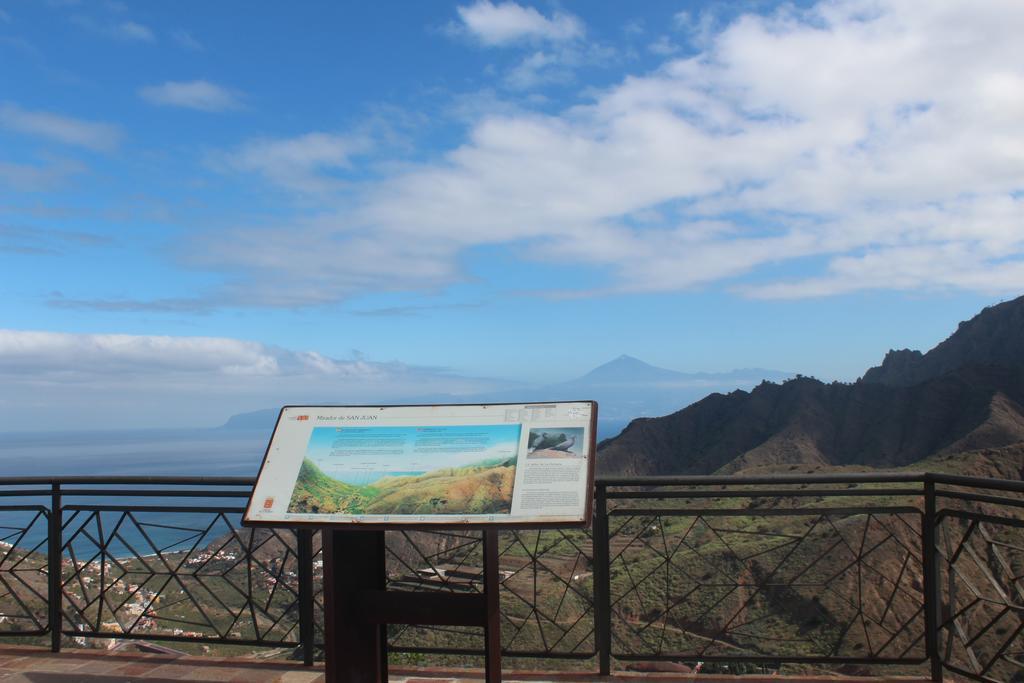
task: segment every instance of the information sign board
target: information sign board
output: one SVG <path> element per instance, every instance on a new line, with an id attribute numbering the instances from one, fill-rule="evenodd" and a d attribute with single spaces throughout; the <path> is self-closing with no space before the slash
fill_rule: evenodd
<path id="1" fill-rule="evenodd" d="M 479 404 L 375 406 L 286 406 L 281 410 L 244 518 L 247 525 L 325 526 L 338 524 L 380 527 L 495 526 L 527 527 L 588 525 L 593 485 L 597 404 L 590 401 L 527 404 Z"/>

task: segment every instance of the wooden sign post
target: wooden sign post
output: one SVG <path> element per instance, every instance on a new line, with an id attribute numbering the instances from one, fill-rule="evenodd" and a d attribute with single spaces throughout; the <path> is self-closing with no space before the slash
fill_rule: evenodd
<path id="1" fill-rule="evenodd" d="M 486 528 L 483 532 L 483 593 L 470 594 L 411 592 L 385 590 L 385 531 L 324 531 L 324 582 L 326 683 L 383 683 L 387 681 L 387 624 L 483 626 L 485 643 L 485 680 L 489 683 L 501 683 L 501 661 L 498 555 L 498 531 Z"/>

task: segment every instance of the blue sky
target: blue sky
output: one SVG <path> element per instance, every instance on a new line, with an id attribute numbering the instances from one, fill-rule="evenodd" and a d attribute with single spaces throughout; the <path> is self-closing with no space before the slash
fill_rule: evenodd
<path id="1" fill-rule="evenodd" d="M 591 2 L 209 3 L 0 2 L 0 428 L 217 424 L 233 412 L 307 400 L 368 401 L 436 392 L 465 393 L 516 383 L 566 380 L 623 353 L 684 372 L 759 366 L 851 381 L 892 347 L 930 348 L 980 308 L 1024 291 L 1024 71 L 1018 49 L 1024 5 L 1016 0 L 986 2 L 847 0 L 812 3 Z"/>

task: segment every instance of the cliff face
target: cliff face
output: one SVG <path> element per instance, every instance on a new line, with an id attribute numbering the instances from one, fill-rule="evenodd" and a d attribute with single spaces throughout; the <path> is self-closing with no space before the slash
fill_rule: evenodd
<path id="1" fill-rule="evenodd" d="M 981 365 L 1008 367 L 1024 367 L 1024 296 L 986 309 L 970 320 L 962 323 L 952 335 L 926 354 L 911 350 L 889 351 L 881 366 L 868 369 L 861 381 L 898 386 L 911 386 L 966 366 Z"/>
<path id="2" fill-rule="evenodd" d="M 749 392 L 711 395 L 681 411 L 661 418 L 634 420 L 621 435 L 600 445 L 598 463 L 600 473 L 632 475 L 728 473 L 755 467 L 801 464 L 891 467 L 907 465 L 935 455 L 977 449 L 992 449 L 1024 441 L 1024 298 L 984 310 L 928 354 L 911 351 L 890 352 L 881 366 L 868 371 L 860 382 L 825 384 L 812 378 L 799 378 L 780 384 L 764 383 Z"/>

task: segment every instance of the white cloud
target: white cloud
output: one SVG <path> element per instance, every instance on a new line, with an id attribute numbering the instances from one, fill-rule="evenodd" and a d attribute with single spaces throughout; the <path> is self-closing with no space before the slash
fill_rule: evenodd
<path id="1" fill-rule="evenodd" d="M 194 80 L 196 81 L 180 82 L 169 81 L 160 85 L 146 86 L 139 90 L 140 97 L 153 104 L 165 106 L 173 106 L 209 112 L 220 112 L 240 107 L 239 95 L 231 90 L 205 80 Z"/>
<path id="2" fill-rule="evenodd" d="M 171 36 L 182 48 L 190 51 L 199 52 L 204 50 L 204 45 L 189 32 L 184 30 L 176 30 L 171 32 Z"/>
<path id="3" fill-rule="evenodd" d="M 779 282 L 756 288 L 750 288 L 748 293 L 755 298 L 798 298 L 828 296 L 866 289 L 896 289 L 909 290 L 959 288 L 989 293 L 1019 292 L 1024 281 L 1024 258 L 1018 257 L 1008 262 L 979 251 L 963 243 L 948 243 L 936 245 L 900 246 L 873 250 L 861 256 L 845 256 L 834 258 L 829 265 L 827 275 L 794 282 Z"/>
<path id="4" fill-rule="evenodd" d="M 622 29 L 623 33 L 632 37 L 643 35 L 646 32 L 644 19 L 636 18 L 623 24 Z"/>
<path id="5" fill-rule="evenodd" d="M 679 52 L 680 48 L 667 36 L 662 35 L 656 41 L 648 45 L 648 50 L 655 54 L 663 56 L 668 56 Z"/>
<path id="6" fill-rule="evenodd" d="M 81 15 L 75 15 L 71 19 L 75 24 L 92 33 L 102 36 L 126 42 L 151 43 L 156 42 L 156 35 L 148 26 L 129 20 L 112 23 L 99 22 L 89 16 Z"/>
<path id="7" fill-rule="evenodd" d="M 49 191 L 61 186 L 71 177 L 82 173 L 86 170 L 85 166 L 77 162 L 68 160 L 58 160 L 41 164 L 31 164 L 0 161 L 0 186 L 24 192 L 38 192 Z"/>
<path id="8" fill-rule="evenodd" d="M 38 136 L 66 144 L 97 150 L 109 150 L 117 146 L 121 136 L 120 128 L 106 123 L 93 122 L 41 111 L 26 110 L 13 103 L 0 103 L 0 127 L 22 133 Z"/>
<path id="9" fill-rule="evenodd" d="M 58 230 L 33 226 L 24 226 L 4 224 L 0 224 L 0 252 L 5 251 L 17 253 L 52 254 L 59 254 L 75 248 L 93 246 L 108 243 L 107 239 L 95 234 L 90 233 Z"/>
<path id="10" fill-rule="evenodd" d="M 572 80 L 573 72 L 556 55 L 542 51 L 538 51 L 526 56 L 515 66 L 509 70 L 505 77 L 505 83 L 515 90 L 529 90 L 543 84 L 552 83 L 565 83 Z"/>
<path id="11" fill-rule="evenodd" d="M 339 186 L 339 180 L 330 173 L 350 167 L 352 157 L 370 149 L 370 142 L 366 137 L 358 135 L 346 135 L 322 132 L 313 132 L 292 138 L 278 139 L 258 139 L 249 141 L 233 152 L 210 159 L 214 166 L 231 170 L 260 174 L 276 185 L 299 192 L 310 193 L 327 192 Z"/>
<path id="12" fill-rule="evenodd" d="M 586 40 L 583 22 L 575 16 L 564 12 L 555 12 L 549 18 L 534 8 L 513 2 L 494 3 L 489 0 L 480 0 L 474 4 L 456 8 L 460 21 L 449 26 L 449 34 L 456 36 L 469 36 L 484 46 L 513 46 L 530 49 L 513 66 L 506 68 L 502 78 L 503 84 L 513 91 L 525 91 L 552 84 L 566 85 L 574 79 L 576 70 L 585 65 L 591 66 L 607 63 L 616 52 L 606 45 Z M 497 73 L 497 67 L 488 64 L 484 73 Z"/>
<path id="13" fill-rule="evenodd" d="M 294 351 L 233 338 L 105 334 L 73 334 L 0 328 L 0 432 L 17 429 L 152 426 L 154 414 L 166 425 L 217 424 L 234 412 L 289 403 L 320 402 L 367 402 L 443 392 L 468 393 L 494 388 L 494 383 L 395 362 L 373 362 L 362 358 L 336 359 L 314 351 Z"/>
<path id="14" fill-rule="evenodd" d="M 532 51 L 524 56 L 515 64 L 507 69 L 503 77 L 504 85 L 515 91 L 526 91 L 552 84 L 557 84 L 563 87 L 575 80 L 577 69 L 587 66 L 607 65 L 615 55 L 614 50 L 599 44 L 584 45 L 579 43 L 573 43 L 554 46 L 550 49 Z"/>
<path id="15" fill-rule="evenodd" d="M 114 25 L 111 29 L 113 35 L 122 39 L 132 41 L 151 42 L 155 42 L 155 36 L 150 28 L 146 26 L 133 21 L 125 21 Z"/>
<path id="16" fill-rule="evenodd" d="M 268 229 L 245 226 L 197 246 L 193 262 L 243 275 L 232 287 L 265 305 L 289 306 L 324 303 L 370 290 L 438 288 L 460 280 L 469 249 L 499 244 L 556 269 L 585 264 L 611 276 L 606 291 L 672 291 L 724 281 L 751 296 L 815 296 L 867 288 L 964 288 L 980 291 L 1018 291 L 1024 287 L 1024 206 L 1024 65 L 1017 57 L 1024 2 L 1001 0 L 969 7 L 953 0 L 914 5 L 863 0 L 833 0 L 806 10 L 784 9 L 771 16 L 744 16 L 712 34 L 702 54 L 669 61 L 653 73 L 631 77 L 554 116 L 514 112 L 482 116 L 471 128 L 465 142 L 439 160 L 406 169 L 366 186 L 356 207 L 325 201 L 318 215 Z M 737 283 L 730 280 L 799 259 L 824 265 L 805 281 Z M 332 179 L 319 171 L 348 161 L 345 145 L 318 163 L 296 162 L 299 189 Z M 289 175 L 279 170 L 267 177 L 284 185 Z"/>
<path id="17" fill-rule="evenodd" d="M 696 15 L 684 10 L 676 13 L 673 17 L 672 23 L 674 28 L 686 36 L 695 44 L 706 46 L 713 37 L 717 20 L 715 16 L 708 8 Z"/>
<path id="18" fill-rule="evenodd" d="M 524 6 L 512 1 L 493 3 L 489 0 L 478 0 L 475 4 L 456 8 L 461 22 L 461 29 L 485 45 L 500 46 L 526 41 L 565 41 L 580 38 L 584 33 L 583 23 L 576 16 L 559 11 L 550 17 L 546 17 L 534 8 Z"/>
<path id="19" fill-rule="evenodd" d="M 744 293 L 757 298 L 799 298 L 839 294 L 865 289 L 923 290 L 957 288 L 992 294 L 1018 292 L 1024 284 L 1024 231 L 1021 220 L 1024 215 L 1024 197 L 963 197 L 940 205 L 892 211 L 884 217 L 849 218 L 832 230 L 838 236 L 857 234 L 857 223 L 878 222 L 880 227 L 868 245 L 856 244 L 853 253 L 844 254 L 843 244 L 837 244 L 824 274 L 797 281 L 785 281 L 743 288 Z"/>
<path id="20" fill-rule="evenodd" d="M 221 338 L 148 336 L 116 334 L 74 334 L 12 330 L 0 330 L 0 372 L 12 374 L 30 373 L 37 377 L 56 376 L 89 378 L 109 373 L 124 376 L 139 372 L 160 374 L 164 372 L 271 375 L 280 373 L 278 359 L 258 343 Z"/>

